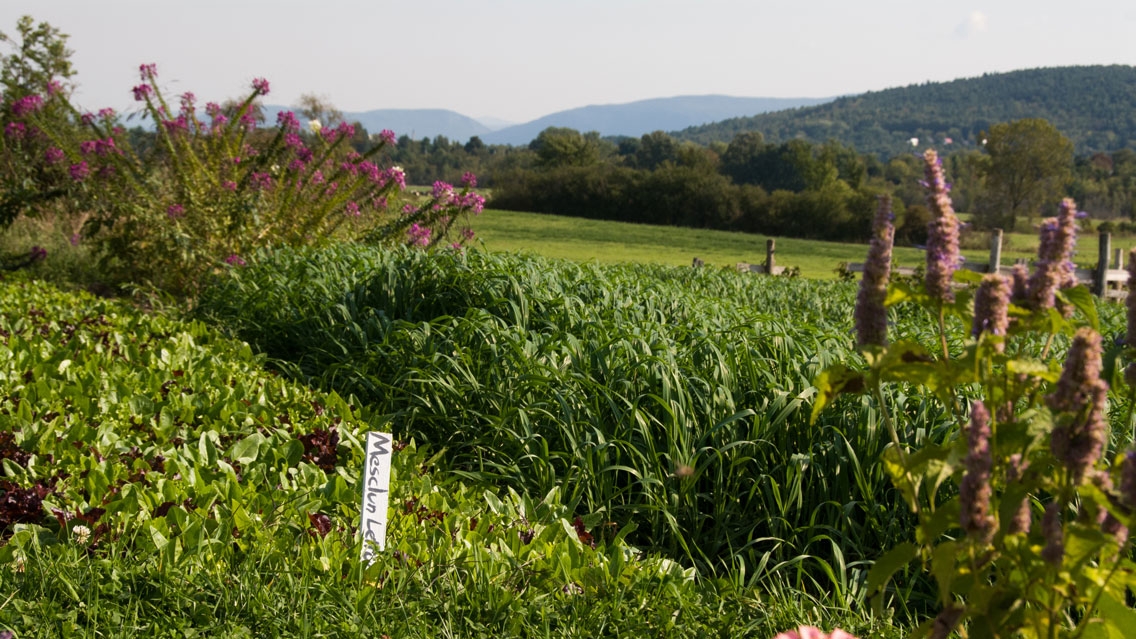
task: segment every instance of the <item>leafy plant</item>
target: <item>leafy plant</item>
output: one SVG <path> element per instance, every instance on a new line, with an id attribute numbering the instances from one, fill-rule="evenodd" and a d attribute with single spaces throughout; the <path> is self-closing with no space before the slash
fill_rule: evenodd
<path id="1" fill-rule="evenodd" d="M 1131 441 L 1131 391 L 1122 431 L 1109 433 L 1109 382 L 1120 383 L 1115 363 L 1120 347 L 1104 349 L 1096 304 L 1084 286 L 1072 286 L 1070 256 L 1077 226 L 1074 202 L 1063 201 L 1059 217 L 1044 221 L 1036 271 L 1015 270 L 1014 277 L 957 273 L 957 228 L 938 158 L 930 151 L 926 158 L 928 201 L 936 215 L 930 226 L 926 280 L 918 286 L 892 285 L 883 296 L 874 294 L 888 279 L 886 252 L 890 250 L 890 224 L 885 203 L 876 221 L 880 241 L 872 246 L 855 315 L 864 364 L 838 363 L 819 375 L 815 419 L 836 394 L 866 393 L 885 414 L 892 440 L 881 461 L 918 522 L 913 540 L 898 544 L 873 567 L 866 586 L 881 602 L 892 574 L 917 559 L 937 585 L 940 613 L 920 626 L 911 636 L 945 638 L 958 627 L 969 637 L 1122 637 L 1136 618 L 1125 592 L 1136 584 L 1128 536 L 1136 500 L 1136 453 L 1118 453 L 1121 444 Z M 910 384 L 934 396 L 959 429 L 957 437 L 912 445 L 906 416 L 886 400 L 885 386 Z M 885 308 L 902 304 L 924 308 L 939 323 L 938 344 L 905 338 L 888 343 Z M 971 327 L 969 340 L 951 343 L 946 326 L 955 322 Z M 1063 368 L 1050 359 L 1055 341 L 1071 343 Z"/>

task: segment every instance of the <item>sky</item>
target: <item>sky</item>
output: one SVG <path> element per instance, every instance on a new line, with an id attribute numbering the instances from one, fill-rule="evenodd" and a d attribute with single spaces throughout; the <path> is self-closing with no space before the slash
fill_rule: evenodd
<path id="1" fill-rule="evenodd" d="M 321 96 L 345 112 L 392 108 L 435 108 L 518 123 L 570 108 L 672 96 L 716 94 L 751 97 L 829 97 L 1028 68 L 1096 64 L 1135 64 L 1136 3 L 1126 0 L 975 0 L 971 3 L 864 0 L 451 0 L 190 0 L 0 0 L 0 31 L 12 35 L 20 15 L 30 15 L 67 33 L 76 71 L 76 101 L 86 109 L 131 108 L 131 88 L 139 83 L 138 65 L 156 63 L 161 88 L 172 96 L 190 90 L 202 101 L 245 96 L 253 78 L 267 78 L 272 88 L 267 103 L 291 105 L 305 92 Z"/>

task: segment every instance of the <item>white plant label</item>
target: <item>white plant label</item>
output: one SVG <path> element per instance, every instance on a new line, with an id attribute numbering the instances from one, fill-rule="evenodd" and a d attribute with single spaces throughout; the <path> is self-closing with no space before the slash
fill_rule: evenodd
<path id="1" fill-rule="evenodd" d="M 385 538 L 388 519 L 389 490 L 392 456 L 392 439 L 389 433 L 370 432 L 367 436 L 361 515 L 361 528 L 363 539 L 361 554 L 361 561 L 369 565 L 376 553 L 385 549 Z"/>

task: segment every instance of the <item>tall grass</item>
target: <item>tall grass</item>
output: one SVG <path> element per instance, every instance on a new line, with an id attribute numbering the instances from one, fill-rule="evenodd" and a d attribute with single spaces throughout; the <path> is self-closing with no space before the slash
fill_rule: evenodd
<path id="1" fill-rule="evenodd" d="M 846 283 L 741 277 L 727 270 L 583 265 L 525 256 L 479 253 L 438 253 L 337 247 L 321 250 L 266 253 L 203 296 L 201 311 L 266 352 L 282 370 L 358 399 L 391 418 L 398 436 L 412 436 L 446 450 L 446 462 L 455 472 L 542 496 L 560 486 L 565 504 L 582 512 L 602 513 L 612 530 L 633 524 L 632 540 L 748 586 L 774 583 L 828 593 L 850 604 L 860 600 L 863 576 L 873 558 L 909 533 L 908 514 L 876 461 L 889 439 L 873 404 L 863 399 L 842 399 L 815 424 L 809 424 L 814 376 L 831 362 L 855 360 L 849 329 L 854 287 Z M 904 439 L 913 444 L 953 437 L 955 427 L 939 403 L 913 388 L 900 388 L 888 401 L 903 413 Z M 932 334 L 931 321 L 916 313 L 892 315 L 905 335 Z M 919 607 L 921 594 L 914 592 L 908 605 Z"/>

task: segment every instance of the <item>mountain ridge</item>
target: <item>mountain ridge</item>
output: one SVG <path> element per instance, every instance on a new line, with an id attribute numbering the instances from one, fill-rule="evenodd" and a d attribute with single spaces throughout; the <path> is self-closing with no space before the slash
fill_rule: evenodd
<path id="1" fill-rule="evenodd" d="M 1046 67 L 988 74 L 944 82 L 928 82 L 840 97 L 825 104 L 726 120 L 671 132 L 675 138 L 706 144 L 714 141 L 729 142 L 737 133 L 759 131 L 767 142 L 779 143 L 798 138 L 819 143 L 834 140 L 855 147 L 857 151 L 884 157 L 912 149 L 911 141 L 917 138 L 919 148 L 931 144 L 949 147 L 980 145 L 980 134 L 993 124 L 1025 118 L 1045 118 L 1072 141 L 1078 153 L 1136 148 L 1136 67 L 1125 65 Z"/>

